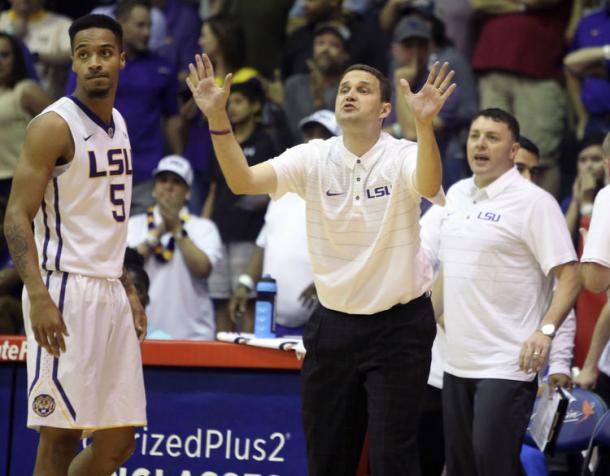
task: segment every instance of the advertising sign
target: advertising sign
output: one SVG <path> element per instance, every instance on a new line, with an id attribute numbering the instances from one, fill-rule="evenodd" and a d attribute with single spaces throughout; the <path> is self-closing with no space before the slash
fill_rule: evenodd
<path id="1" fill-rule="evenodd" d="M 145 367 L 148 426 L 136 430 L 136 450 L 126 465 L 116 472 L 116 476 L 307 476 L 304 436 L 301 430 L 299 377 L 297 371 L 236 369 Z M 28 476 L 32 473 L 37 437 L 35 432 L 26 428 L 26 398 L 25 367 L 18 368 L 13 445 L 11 455 L 11 476 Z"/>

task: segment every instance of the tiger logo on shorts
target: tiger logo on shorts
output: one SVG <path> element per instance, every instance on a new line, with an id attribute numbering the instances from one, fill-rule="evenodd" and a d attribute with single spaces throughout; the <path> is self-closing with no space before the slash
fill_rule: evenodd
<path id="1" fill-rule="evenodd" d="M 41 417 L 47 417 L 53 413 L 55 409 L 56 405 L 54 399 L 50 395 L 44 394 L 36 396 L 33 402 L 32 406 L 35 413 Z"/>

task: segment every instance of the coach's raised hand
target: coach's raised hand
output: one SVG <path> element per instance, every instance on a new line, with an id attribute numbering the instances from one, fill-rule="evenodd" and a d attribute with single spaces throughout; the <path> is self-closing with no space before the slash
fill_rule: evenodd
<path id="1" fill-rule="evenodd" d="M 213 66 L 209 57 L 205 54 L 196 54 L 195 59 L 196 65 L 189 64 L 190 73 L 186 80 L 186 82 L 193 95 L 195 102 L 205 116 L 210 120 L 214 118 L 226 118 L 226 105 L 230 92 L 232 74 L 229 74 L 225 77 L 223 87 L 219 87 L 216 83 L 215 79 Z"/>
<path id="2" fill-rule="evenodd" d="M 418 124 L 430 125 L 437 115 L 450 95 L 456 90 L 456 84 L 451 82 L 455 74 L 453 70 L 449 71 L 449 64 L 445 62 L 439 70 L 439 64 L 437 61 L 433 66 L 423 87 L 416 94 L 412 91 L 407 79 L 401 79 L 400 82 L 405 99 L 412 111 L 417 125 Z"/>

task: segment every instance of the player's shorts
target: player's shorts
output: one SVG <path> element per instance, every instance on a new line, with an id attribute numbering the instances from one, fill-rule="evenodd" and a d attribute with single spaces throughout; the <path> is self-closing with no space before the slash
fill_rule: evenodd
<path id="1" fill-rule="evenodd" d="M 223 243 L 222 248 L 222 257 L 214 267 L 208 279 L 208 284 L 209 294 L 212 299 L 228 299 L 232 296 L 237 284 L 240 275 L 246 273 L 250 260 L 255 249 L 255 243 L 247 241 L 239 242 Z M 254 297 L 256 293 L 252 292 L 250 297 Z"/>
<path id="2" fill-rule="evenodd" d="M 28 345 L 27 362 L 28 386 L 28 427 L 39 430 L 41 426 L 83 430 L 83 438 L 96 430 L 120 427 L 146 425 L 146 406 L 141 355 L 128 299 L 122 284 L 118 279 L 94 278 L 60 272 L 44 272 L 43 278 L 52 298 L 62 313 L 69 335 L 65 338 L 66 352 L 62 352 L 59 358 L 55 358 L 37 344 L 31 329 L 30 302 L 25 289 L 23 295 L 23 313 Z"/>

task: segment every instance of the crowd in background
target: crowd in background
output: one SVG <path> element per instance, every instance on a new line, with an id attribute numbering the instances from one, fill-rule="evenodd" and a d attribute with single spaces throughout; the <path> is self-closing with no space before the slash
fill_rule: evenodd
<path id="1" fill-rule="evenodd" d="M 268 209 L 268 197 L 237 197 L 230 191 L 214 157 L 207 122 L 194 103 L 185 82 L 194 54 L 203 51 L 211 58 L 219 85 L 232 72 L 234 89 L 227 106 L 235 134 L 251 166 L 303 141 L 340 134 L 331 113 L 342 73 L 349 64 L 366 63 L 386 73 L 397 91 L 401 78 L 418 90 L 434 62 L 450 62 L 458 87 L 434 124 L 443 160 L 445 189 L 470 174 L 464 151 L 470 122 L 480 108 L 499 107 L 512 113 L 520 123 L 522 135 L 535 144 L 540 161 L 528 170 L 537 184 L 551 193 L 561 204 L 577 251 L 582 252 L 580 228 L 588 226 L 596 193 L 608 183 L 608 164 L 601 148 L 610 128 L 610 2 L 602 0 L 147 0 L 95 1 L 9 0 L 0 4 L 0 222 L 10 191 L 11 179 L 29 121 L 58 97 L 72 93 L 76 78 L 70 70 L 70 45 L 67 31 L 72 19 L 91 11 L 113 16 L 123 25 L 126 66 L 121 74 L 115 107 L 126 117 L 132 146 L 134 190 L 129 244 L 140 251 L 140 256 L 129 253 L 128 265 L 134 269 L 151 317 L 152 336 L 169 338 L 213 339 L 216 330 L 252 329 L 251 309 L 246 302 L 254 296 L 254 282 L 262 273 L 262 247 L 271 256 L 269 229 L 281 229 L 281 224 Z M 21 286 L 0 231 L 0 333 L 22 333 Z M 594 325 L 606 302 L 606 296 L 582 290 L 576 305 L 575 366 L 584 364 Z M 417 141 L 412 115 L 401 94 L 394 94 L 392 113 L 384 123 L 386 133 Z M 309 269 L 293 279 L 305 285 L 291 292 L 297 328 L 306 318 L 316 293 L 310 287 Z M 178 222 L 196 238 L 194 254 L 170 241 Z M 170 283 L 182 292 L 168 293 Z M 172 184 L 167 172 L 181 179 Z M 285 240 L 300 241 L 289 234 Z"/>
<path id="2" fill-rule="evenodd" d="M 270 206 L 268 197 L 237 197 L 228 188 L 214 156 L 207 122 L 194 103 L 185 82 L 195 53 L 205 52 L 213 63 L 218 84 L 231 72 L 234 84 L 227 108 L 236 138 L 251 166 L 304 141 L 341 134 L 332 113 L 341 74 L 349 64 L 364 63 L 377 67 L 389 77 L 396 91 L 402 78 L 418 90 L 435 61 L 450 63 L 458 86 L 434 124 L 443 160 L 443 188 L 469 176 L 465 147 L 470 121 L 480 108 L 499 107 L 513 114 L 539 159 L 533 166 L 521 165 L 536 183 L 552 194 L 560 203 L 579 256 L 583 245 L 580 228 L 588 228 L 596 193 L 609 183 L 608 156 L 601 147 L 610 128 L 610 0 L 123 0 L 119 1 L 11 0 L 0 3 L 0 222 L 10 191 L 11 179 L 29 121 L 57 98 L 73 92 L 76 78 L 70 70 L 71 50 L 67 31 L 72 19 L 89 12 L 111 15 L 123 25 L 126 66 L 121 73 L 115 106 L 127 120 L 132 148 L 134 189 L 129 244 L 140 254 L 128 253 L 127 268 L 132 269 L 149 314 L 152 338 L 213 339 L 217 330 L 251 330 L 254 283 L 265 270 L 277 275 L 285 317 L 279 322 L 298 333 L 316 298 L 305 256 L 304 232 L 296 224 L 304 214 L 301 201 Z M 21 285 L 0 230 L 0 334 L 22 333 Z M 577 300 L 574 365 L 584 365 L 593 328 L 606 303 L 607 296 L 582 290 Z M 413 117 L 401 94 L 394 94 L 392 112 L 383 125 L 387 134 L 417 141 Z M 175 232 L 188 233 L 196 247 L 185 249 Z"/>

